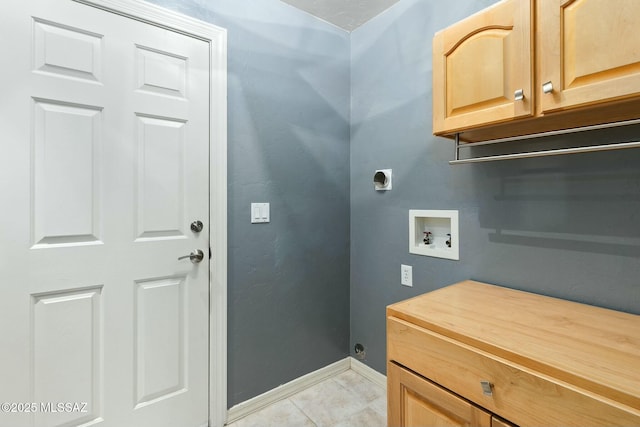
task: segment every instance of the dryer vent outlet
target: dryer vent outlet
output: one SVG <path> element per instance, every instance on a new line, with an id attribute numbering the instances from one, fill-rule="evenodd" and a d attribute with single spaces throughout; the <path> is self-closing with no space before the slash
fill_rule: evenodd
<path id="1" fill-rule="evenodd" d="M 392 169 L 383 169 L 375 171 L 373 179 L 374 185 L 375 190 L 380 191 L 387 191 L 392 189 Z"/>

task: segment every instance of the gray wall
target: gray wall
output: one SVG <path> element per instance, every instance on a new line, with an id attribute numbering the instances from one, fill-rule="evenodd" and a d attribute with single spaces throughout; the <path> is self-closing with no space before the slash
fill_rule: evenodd
<path id="1" fill-rule="evenodd" d="M 228 306 L 228 406 L 233 405 L 348 356 L 349 335 L 349 34 L 277 0 L 241 1 L 155 0 L 159 4 L 228 29 L 228 217 L 229 221 Z M 271 220 L 269 224 L 250 224 L 250 202 L 271 202 Z"/>
<path id="2" fill-rule="evenodd" d="M 368 348 L 365 363 L 385 373 L 385 306 L 391 303 L 469 278 L 640 314 L 640 150 L 452 167 L 446 162 L 453 156 L 452 142 L 431 136 L 431 40 L 434 32 L 491 4 L 494 0 L 401 0 L 389 10 L 349 34 L 276 0 L 154 0 L 155 2 L 228 29 L 229 90 L 229 348 L 229 407 L 346 356 L 357 341 Z M 408 254 L 408 209 L 457 209 L 460 213 L 460 262 Z M 552 139 L 545 144 L 603 142 L 618 137 L 626 139 L 640 138 L 640 127 Z M 249 224 L 249 203 L 271 202 L 272 223 L 265 225 Z M 395 186 L 391 192 L 374 192 L 372 179 L 374 169 L 393 168 Z M 400 286 L 400 264 L 413 265 L 414 288 Z"/>
<path id="3" fill-rule="evenodd" d="M 357 341 L 367 348 L 366 364 L 385 373 L 385 305 L 469 278 L 496 284 L 640 314 L 640 150 L 635 150 L 471 165 L 449 166 L 447 162 L 453 157 L 453 142 L 432 136 L 431 42 L 434 32 L 491 4 L 493 0 L 450 0 L 446 1 L 402 0 L 388 11 L 351 33 L 352 66 L 351 75 L 352 104 L 351 119 L 351 351 Z M 408 254 L 408 213 L 409 209 L 458 209 L 460 217 L 460 262 Z M 535 144 L 553 147 L 561 145 L 639 139 L 640 127 L 600 132 L 549 139 Z M 393 168 L 393 191 L 375 192 L 372 183 L 373 170 L 381 168 Z M 400 286 L 400 264 L 413 265 L 413 288 Z"/>

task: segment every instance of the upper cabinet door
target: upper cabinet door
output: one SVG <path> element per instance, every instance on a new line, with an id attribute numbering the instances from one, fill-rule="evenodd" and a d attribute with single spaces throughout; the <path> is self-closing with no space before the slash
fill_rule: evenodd
<path id="1" fill-rule="evenodd" d="M 516 118 L 527 117 L 533 115 L 532 82 L 533 47 L 532 10 L 531 0 L 504 0 L 436 34 L 433 41 L 433 130 L 435 134 L 447 134 L 483 125 L 508 121 Z"/>
<path id="2" fill-rule="evenodd" d="M 538 38 L 540 45 L 540 75 L 538 92 L 543 113 L 627 98 L 640 94 L 640 37 L 637 32 L 640 27 L 640 0 L 541 0 L 538 6 Z M 542 85 L 548 82 L 547 91 L 543 91 Z"/>

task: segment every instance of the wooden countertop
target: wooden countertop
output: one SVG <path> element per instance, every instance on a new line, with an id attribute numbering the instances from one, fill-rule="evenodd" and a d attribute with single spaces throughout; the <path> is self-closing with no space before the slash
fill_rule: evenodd
<path id="1" fill-rule="evenodd" d="M 505 288 L 473 281 L 464 281 L 387 307 L 387 314 L 496 355 L 505 359 L 640 410 L 640 316 Z"/>

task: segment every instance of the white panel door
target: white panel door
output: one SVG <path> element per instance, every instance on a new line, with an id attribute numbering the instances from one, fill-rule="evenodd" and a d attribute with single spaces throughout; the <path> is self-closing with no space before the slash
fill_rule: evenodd
<path id="1" fill-rule="evenodd" d="M 208 278 L 209 192 L 208 183 L 209 133 L 209 44 L 204 41 L 68 0 L 29 0 L 0 5 L 0 76 L 3 88 L 0 97 L 0 240 L 0 427 L 39 426 L 188 427 L 208 424 L 208 353 L 209 291 Z M 201 264 L 178 258 L 199 249 L 206 254 Z M 202 220 L 203 230 L 194 233 L 189 224 Z"/>

